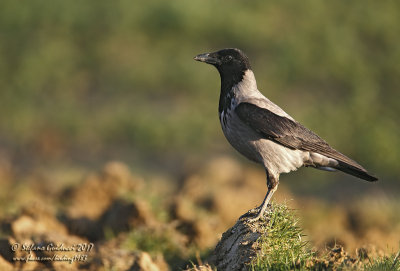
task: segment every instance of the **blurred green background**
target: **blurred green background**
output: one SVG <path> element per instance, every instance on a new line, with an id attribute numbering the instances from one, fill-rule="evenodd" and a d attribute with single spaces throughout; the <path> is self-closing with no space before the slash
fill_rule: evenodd
<path id="1" fill-rule="evenodd" d="M 337 149 L 358 161 L 383 181 L 374 187 L 399 189 L 400 133 L 400 1 L 239 1 L 220 2 L 208 0 L 93 1 L 75 2 L 55 1 L 1 1 L 0 6 L 0 140 L 1 156 L 20 169 L 40 167 L 91 168 L 113 159 L 121 160 L 140 172 L 159 172 L 178 176 L 213 156 L 227 154 L 243 160 L 227 143 L 221 131 L 217 114 L 220 82 L 217 71 L 212 67 L 192 61 L 194 55 L 227 47 L 239 47 L 249 55 L 261 91 L 299 121 L 316 132 Z M 292 182 L 297 191 L 328 192 L 325 187 L 350 185 L 357 190 L 368 186 L 342 174 L 332 174 L 308 169 L 280 178 Z"/>

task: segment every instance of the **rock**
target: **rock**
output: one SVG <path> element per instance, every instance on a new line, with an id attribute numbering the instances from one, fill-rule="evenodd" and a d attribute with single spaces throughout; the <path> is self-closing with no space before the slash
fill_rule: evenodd
<path id="1" fill-rule="evenodd" d="M 210 257 L 209 262 L 219 270 L 227 270 L 231 271 L 242 270 L 248 270 L 250 266 L 248 266 L 257 254 L 259 247 L 257 244 L 257 240 L 265 233 L 265 222 L 261 221 L 250 223 L 245 220 L 241 220 L 239 219 L 234 226 L 225 232 Z M 248 211 L 248 213 L 254 213 L 255 209 Z"/>

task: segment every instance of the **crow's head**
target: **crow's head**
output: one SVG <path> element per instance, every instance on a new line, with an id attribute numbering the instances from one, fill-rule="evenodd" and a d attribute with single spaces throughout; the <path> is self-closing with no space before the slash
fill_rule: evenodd
<path id="1" fill-rule="evenodd" d="M 226 76 L 238 78 L 238 77 L 242 77 L 245 71 L 251 69 L 251 67 L 248 58 L 241 50 L 234 48 L 227 48 L 214 52 L 197 55 L 194 59 L 198 61 L 207 63 L 212 65 L 216 67 L 220 73 L 221 77 L 226 77 Z"/>

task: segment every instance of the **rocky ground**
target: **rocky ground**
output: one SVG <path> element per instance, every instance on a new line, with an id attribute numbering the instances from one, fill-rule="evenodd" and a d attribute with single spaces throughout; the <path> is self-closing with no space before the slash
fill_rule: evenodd
<path id="1" fill-rule="evenodd" d="M 222 234 L 233 225 L 241 214 L 257 205 L 264 196 L 265 190 L 263 171 L 244 168 L 226 157 L 211 162 L 198 172 L 189 174 L 173 185 L 165 180 L 149 181 L 133 175 L 125 164 L 110 161 L 103 169 L 71 184 L 56 185 L 44 176 L 25 177 L 21 182 L 10 166 L 1 166 L 0 178 L 3 189 L 0 193 L 2 208 L 0 214 L 0 270 L 150 270 L 181 270 L 187 268 L 206 270 L 208 267 L 203 263 L 213 254 L 211 258 L 222 257 L 220 253 L 212 252 Z M 378 226 L 370 221 L 371 212 L 375 215 L 372 207 L 370 213 L 356 212 L 357 221 L 349 225 L 349 213 L 337 207 L 332 211 L 323 210 L 324 216 L 318 220 L 313 212 L 304 211 L 306 217 L 327 223 L 334 223 L 337 234 L 349 242 L 342 243 L 348 247 L 357 246 L 369 239 L 364 237 L 372 233 L 381 238 L 381 247 L 392 245 L 399 241 L 400 224 L 392 212 L 380 213 Z M 309 236 L 316 248 L 324 247 L 335 235 L 323 235 L 321 229 L 315 227 L 308 230 L 315 231 L 317 238 Z M 294 197 L 282 186 L 275 200 L 289 199 Z M 241 253 L 247 260 L 254 256 L 252 251 L 247 251 L 251 254 Z M 357 229 L 360 225 L 364 228 L 360 234 Z"/>

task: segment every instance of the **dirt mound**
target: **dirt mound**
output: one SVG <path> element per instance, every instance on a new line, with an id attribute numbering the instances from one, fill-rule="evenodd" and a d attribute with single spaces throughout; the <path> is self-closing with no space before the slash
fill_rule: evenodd
<path id="1" fill-rule="evenodd" d="M 61 215 L 60 218 L 67 227 L 70 233 L 84 237 L 93 242 L 105 239 L 105 230 L 109 230 L 114 234 L 118 234 L 121 232 L 126 232 L 136 227 L 142 226 L 143 227 L 155 227 L 156 222 L 146 202 L 140 201 L 128 202 L 122 199 L 116 198 L 108 207 L 97 219 L 93 219 L 83 216 L 77 218 L 71 217 L 65 214 Z"/>
<path id="2" fill-rule="evenodd" d="M 71 189 L 66 190 L 63 196 L 66 198 L 67 205 L 66 212 L 68 217 L 73 218 L 85 217 L 89 219 L 98 219 L 110 207 L 114 200 L 123 194 L 136 191 L 142 186 L 143 180 L 140 178 L 132 176 L 127 166 L 118 162 L 111 162 L 106 165 L 99 174 L 91 174 L 84 180 L 82 184 Z"/>
<path id="3" fill-rule="evenodd" d="M 59 218 L 67 227 L 70 233 L 86 238 L 91 242 L 105 239 L 105 229 L 112 231 L 115 234 L 128 231 L 133 228 L 139 226 L 153 227 L 156 222 L 146 202 L 140 200 L 128 201 L 124 200 L 123 195 L 131 193 L 136 193 L 143 185 L 143 180 L 132 176 L 126 165 L 116 162 L 112 162 L 107 164 L 99 174 L 93 174 L 87 177 L 82 184 L 71 189 L 67 189 L 63 194 L 66 204 L 64 208 L 65 211 L 59 214 Z"/>
<path id="4" fill-rule="evenodd" d="M 76 254 L 75 249 L 71 249 L 78 244 L 84 244 L 89 242 L 85 239 L 69 234 L 66 226 L 60 222 L 50 210 L 44 206 L 38 204 L 25 208 L 20 215 L 12 219 L 10 223 L 11 234 L 10 238 L 2 239 L 0 243 L 0 257 L 7 261 L 14 268 L 21 270 L 27 270 L 49 268 L 53 268 L 59 270 L 73 270 L 78 268 L 78 262 L 74 261 L 68 261 L 67 258 L 73 258 Z M 49 260 L 57 257 L 65 257 L 65 260 Z M 62 254 L 56 254 L 62 251 Z"/>
<path id="5" fill-rule="evenodd" d="M 136 193 L 143 185 L 143 180 L 132 176 L 124 164 L 113 162 L 106 165 L 100 173 L 89 176 L 78 186 L 64 190 L 60 195 L 62 202 L 62 208 L 56 208 L 61 203 L 52 197 L 53 204 L 47 205 L 49 198 L 42 202 L 39 198 L 22 208 L 19 213 L 2 221 L 1 228 L 9 237 L 0 239 L 0 270 L 75 270 L 79 269 L 94 270 L 114 269 L 119 270 L 167 270 L 165 260 L 158 257 L 155 263 L 148 253 L 137 250 L 128 250 L 113 242 L 104 242 L 107 230 L 115 236 L 139 227 L 154 228 L 159 226 L 147 203 L 142 200 L 124 200 L 124 193 Z"/>

